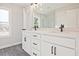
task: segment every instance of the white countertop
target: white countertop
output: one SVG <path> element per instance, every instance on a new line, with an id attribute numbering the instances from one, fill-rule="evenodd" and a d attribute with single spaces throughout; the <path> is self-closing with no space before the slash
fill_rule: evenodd
<path id="1" fill-rule="evenodd" d="M 79 36 L 79 30 L 74 28 L 72 29 L 64 29 L 63 33 L 62 31 L 61 33 L 60 30 L 55 28 L 41 28 L 43 29 L 39 29 L 35 31 L 36 30 L 30 29 L 32 30 L 26 30 L 28 31 L 38 33 L 48 35 L 50 35 L 61 36 L 64 37 L 75 38 Z"/>

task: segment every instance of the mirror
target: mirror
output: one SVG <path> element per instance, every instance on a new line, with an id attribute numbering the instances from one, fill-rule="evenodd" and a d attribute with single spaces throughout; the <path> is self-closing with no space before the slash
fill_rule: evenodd
<path id="1" fill-rule="evenodd" d="M 39 4 L 35 6 L 34 5 L 33 12 L 33 24 L 35 21 L 35 19 L 39 19 L 37 21 L 38 25 L 37 23 L 38 27 L 43 28 L 57 28 L 62 24 L 64 24 L 65 27 L 78 27 L 79 25 L 77 25 L 79 22 L 77 21 L 77 17 L 78 9 L 77 9 L 79 5 L 79 4 L 75 4 L 71 3 L 73 4 L 69 3 L 44 3 L 40 4 Z M 74 10 L 74 8 L 75 8 L 75 9 Z M 79 17 L 78 16 L 78 18 L 79 18 Z"/>
<path id="2" fill-rule="evenodd" d="M 35 16 L 38 20 L 38 24 L 40 28 L 49 28 L 54 27 L 54 20 L 52 14 L 46 14 L 36 13 L 33 15 L 33 19 Z M 35 22 L 35 19 L 34 20 Z"/>
<path id="3" fill-rule="evenodd" d="M 54 22 L 55 24 L 54 19 L 54 14 L 51 9 L 51 5 L 48 3 L 49 4 L 43 3 L 45 4 L 38 4 L 38 8 L 37 6 L 34 7 L 33 12 L 33 21 L 35 21 L 34 17 L 38 18 L 39 24 L 38 24 L 40 28 L 50 28 L 55 26 Z"/>

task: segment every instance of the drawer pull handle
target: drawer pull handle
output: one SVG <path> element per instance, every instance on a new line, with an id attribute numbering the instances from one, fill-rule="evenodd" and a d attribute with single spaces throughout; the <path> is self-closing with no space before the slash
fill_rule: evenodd
<path id="1" fill-rule="evenodd" d="M 37 54 L 33 52 L 33 55 L 37 56 Z"/>
<path id="2" fill-rule="evenodd" d="M 53 45 L 51 48 L 51 54 L 53 54 Z"/>
<path id="3" fill-rule="evenodd" d="M 33 37 L 37 37 L 37 35 L 33 35 Z"/>
<path id="4" fill-rule="evenodd" d="M 21 30 L 25 30 L 27 29 L 23 29 Z"/>
<path id="5" fill-rule="evenodd" d="M 56 55 L 56 46 L 54 49 L 54 55 Z"/>
<path id="6" fill-rule="evenodd" d="M 34 43 L 32 44 L 36 45 L 38 44 Z"/>
<path id="7" fill-rule="evenodd" d="M 24 41 L 26 42 L 26 37 L 24 37 Z"/>

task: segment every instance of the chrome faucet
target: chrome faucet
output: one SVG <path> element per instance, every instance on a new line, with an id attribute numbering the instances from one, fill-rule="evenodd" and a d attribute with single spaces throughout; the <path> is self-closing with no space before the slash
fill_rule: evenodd
<path id="1" fill-rule="evenodd" d="M 61 32 L 63 32 L 64 24 L 61 24 L 61 26 L 59 28 Z"/>

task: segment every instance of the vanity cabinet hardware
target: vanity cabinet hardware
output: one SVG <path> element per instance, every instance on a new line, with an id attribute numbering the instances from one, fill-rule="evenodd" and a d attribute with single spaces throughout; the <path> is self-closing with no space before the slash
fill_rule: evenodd
<path id="1" fill-rule="evenodd" d="M 51 54 L 53 54 L 53 46 L 51 46 Z"/>
<path id="2" fill-rule="evenodd" d="M 37 54 L 33 52 L 33 55 L 37 56 Z"/>
<path id="3" fill-rule="evenodd" d="M 27 29 L 23 29 L 21 30 L 25 30 Z"/>
<path id="4" fill-rule="evenodd" d="M 54 55 L 56 55 L 56 47 L 54 47 Z"/>
<path id="5" fill-rule="evenodd" d="M 38 44 L 34 43 L 32 44 L 36 45 Z"/>
<path id="6" fill-rule="evenodd" d="M 24 41 L 26 42 L 26 37 L 24 37 Z"/>
<path id="7" fill-rule="evenodd" d="M 37 37 L 37 35 L 33 35 L 33 37 Z"/>

